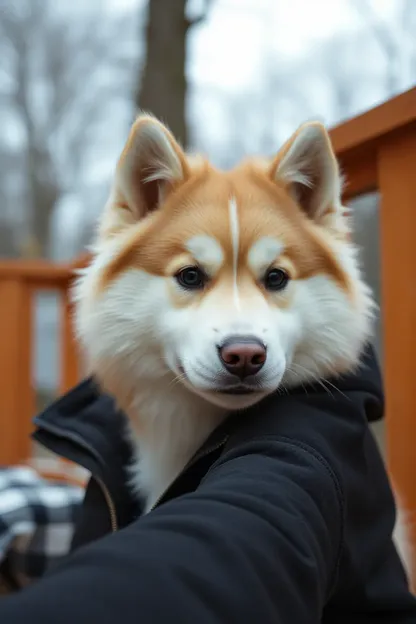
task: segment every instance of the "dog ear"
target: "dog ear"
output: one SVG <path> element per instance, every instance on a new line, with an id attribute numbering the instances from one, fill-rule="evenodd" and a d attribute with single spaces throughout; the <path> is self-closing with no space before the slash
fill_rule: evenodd
<path id="1" fill-rule="evenodd" d="M 270 173 L 272 179 L 281 183 L 286 187 L 293 198 L 309 218 L 319 222 L 323 221 L 328 214 L 336 212 L 341 209 L 341 179 L 337 162 L 328 134 L 324 126 L 318 122 L 311 122 L 302 125 L 283 147 L 272 162 Z"/>
<path id="2" fill-rule="evenodd" d="M 128 139 L 117 166 L 116 175 L 115 192 L 117 196 L 117 204 L 131 213 L 130 218 L 139 219 L 158 208 L 171 189 L 187 178 L 189 173 L 184 152 L 166 127 L 150 115 L 143 114 L 138 117 L 131 130 Z"/>

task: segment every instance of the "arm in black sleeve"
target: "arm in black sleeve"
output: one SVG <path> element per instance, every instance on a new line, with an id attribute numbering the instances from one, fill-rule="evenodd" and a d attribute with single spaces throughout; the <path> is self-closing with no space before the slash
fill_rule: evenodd
<path id="1" fill-rule="evenodd" d="M 225 453 L 195 493 L 171 501 L 118 533 L 79 550 L 53 574 L 21 593 L 0 601 L 0 621 L 4 624 L 18 624 L 29 621 L 33 624 L 113 623 L 122 617 L 123 624 L 174 621 L 183 624 L 249 623 L 257 621 L 263 624 L 317 624 L 335 572 L 340 543 L 341 511 L 339 490 L 335 479 L 327 463 L 313 451 L 288 440 L 265 436 Z"/>
<path id="2" fill-rule="evenodd" d="M 171 621 L 183 624 L 320 624 L 324 622 L 377 621 L 412 624 L 416 623 L 416 604 L 408 592 L 406 581 L 391 539 L 394 522 L 393 499 L 383 465 L 366 420 L 379 418 L 383 409 L 381 379 L 371 350 L 358 374 L 347 378 L 331 394 L 313 389 L 267 400 L 238 418 L 238 424 L 221 455 L 195 491 L 165 503 L 127 528 L 79 549 L 57 570 L 25 591 L 0 601 L 0 624 L 112 624 L 119 620 L 126 624 L 154 624 Z"/>

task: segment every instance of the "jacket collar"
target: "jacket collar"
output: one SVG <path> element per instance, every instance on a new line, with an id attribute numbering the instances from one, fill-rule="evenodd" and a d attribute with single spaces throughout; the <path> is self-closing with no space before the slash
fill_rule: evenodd
<path id="1" fill-rule="evenodd" d="M 114 400 L 108 395 L 101 393 L 94 379 L 89 377 L 51 405 L 34 419 L 35 429 L 33 436 L 35 440 L 56 454 L 76 463 L 88 470 L 95 479 L 103 484 L 117 507 L 124 508 L 126 501 L 130 500 L 130 508 L 126 515 L 140 515 L 142 509 L 132 497 L 129 484 L 129 468 L 134 460 L 134 451 L 129 437 L 127 417 L 116 406 Z M 198 473 L 198 469 L 190 475 L 188 468 L 205 464 L 211 456 L 219 452 L 227 441 L 235 416 L 230 416 L 212 433 L 183 470 L 180 476 L 157 503 L 172 497 L 178 486 L 176 481 L 180 484 L 181 491 L 191 488 Z"/>
<path id="2" fill-rule="evenodd" d="M 108 489 L 115 502 L 131 499 L 131 494 L 128 487 L 129 477 L 129 467 L 134 460 L 133 449 L 129 439 L 127 418 L 116 406 L 112 398 L 102 393 L 94 379 L 90 377 L 54 403 L 34 419 L 36 430 L 33 437 L 42 444 L 57 454 L 77 463 L 85 468 L 97 479 L 101 480 Z M 180 476 L 162 498 L 160 502 L 172 497 L 179 487 L 187 489 L 193 486 L 201 468 L 206 467 L 221 450 L 232 433 L 235 421 L 241 420 L 243 414 L 237 413 L 230 416 L 211 434 L 184 469 Z M 365 352 L 360 369 L 357 373 L 330 381 L 331 393 L 356 391 L 373 386 L 381 393 L 381 378 L 373 349 L 369 347 Z M 294 395 L 308 395 L 324 392 L 320 384 L 313 384 L 290 391 Z M 261 404 L 245 412 L 244 418 L 249 418 L 251 413 L 256 414 L 261 408 Z M 270 396 L 264 402 L 278 402 L 278 397 Z M 381 417 L 379 412 L 369 418 L 375 420 Z"/>

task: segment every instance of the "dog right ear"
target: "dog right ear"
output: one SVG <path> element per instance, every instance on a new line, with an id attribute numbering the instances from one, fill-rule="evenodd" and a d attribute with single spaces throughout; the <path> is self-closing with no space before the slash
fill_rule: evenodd
<path id="1" fill-rule="evenodd" d="M 117 166 L 114 192 L 117 196 L 113 200 L 118 208 L 126 212 L 124 221 L 129 222 L 137 221 L 158 208 L 170 191 L 189 176 L 189 172 L 187 162 L 183 151 L 170 132 L 164 125 L 152 116 L 144 114 L 139 116 L 133 125 L 125 147 L 122 153 Z"/>

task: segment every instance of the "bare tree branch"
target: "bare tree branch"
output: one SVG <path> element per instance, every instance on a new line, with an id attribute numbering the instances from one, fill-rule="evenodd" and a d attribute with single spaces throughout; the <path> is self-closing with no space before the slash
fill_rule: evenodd
<path id="1" fill-rule="evenodd" d="M 205 0 L 203 8 L 201 12 L 196 16 L 192 18 L 186 18 L 186 23 L 187 29 L 191 28 L 200 24 L 204 22 L 206 19 L 213 3 L 214 3 L 214 0 Z"/>
<path id="2" fill-rule="evenodd" d="M 0 104 L 2 113 L 18 121 L 24 133 L 21 162 L 26 186 L 22 192 L 22 201 L 26 206 L 31 235 L 37 242 L 43 254 L 47 254 L 50 219 L 60 195 L 72 186 L 82 170 L 83 160 L 94 143 L 94 135 L 105 110 L 118 99 L 123 90 L 127 97 L 130 90 L 126 61 L 121 55 L 131 21 L 123 15 L 109 18 L 102 10 L 100 3 L 90 3 L 81 10 L 69 14 L 63 5 L 49 0 L 0 0 Z M 135 32 L 130 29 L 133 46 Z"/>
<path id="3" fill-rule="evenodd" d="M 385 57 L 386 67 L 386 89 L 387 95 L 391 95 L 399 89 L 400 85 L 400 45 L 392 30 L 380 18 L 370 0 L 353 0 L 353 4 L 358 14 L 364 18 L 370 27 L 374 37 Z M 401 16 L 399 11 L 398 20 L 400 24 L 401 21 L 402 32 L 406 33 L 406 24 L 409 7 L 405 1 L 401 6 Z M 414 2 L 412 4 L 414 8 Z"/>

